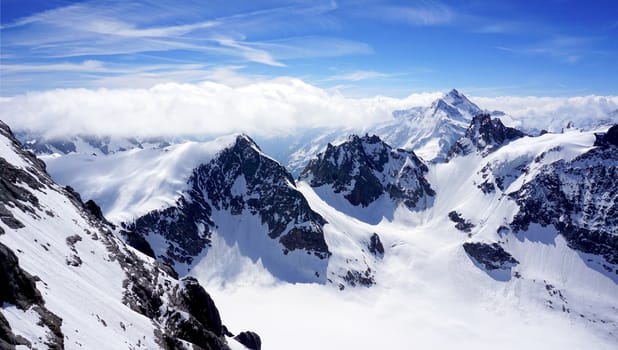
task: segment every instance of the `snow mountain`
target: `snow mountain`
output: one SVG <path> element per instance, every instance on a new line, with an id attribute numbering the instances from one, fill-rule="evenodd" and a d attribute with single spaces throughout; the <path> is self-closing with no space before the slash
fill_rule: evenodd
<path id="1" fill-rule="evenodd" d="M 310 208 L 306 200 L 296 188 L 294 180 L 284 167 L 261 152 L 259 148 L 248 136 L 239 135 L 233 144 L 222 150 L 210 161 L 195 168 L 187 181 L 187 187 L 173 206 L 160 210 L 153 210 L 125 226 L 128 230 L 143 237 L 151 243 L 155 256 L 182 269 L 178 264 L 186 264 L 185 269 L 190 269 L 196 256 L 207 253 L 213 234 L 219 235 L 232 245 L 237 244 L 241 252 L 254 260 L 260 259 L 264 267 L 280 279 L 292 282 L 305 281 L 316 282 L 325 281 L 327 261 L 330 253 L 326 244 L 323 231 L 324 219 Z"/>
<path id="2" fill-rule="evenodd" d="M 349 136 L 339 129 L 318 137 L 314 143 L 295 152 L 298 161 L 306 159 L 298 180 L 246 135 L 234 135 L 204 142 L 190 142 L 97 155 L 76 152 L 43 156 L 51 172 L 60 183 L 73 185 L 87 198 L 94 198 L 111 222 L 119 227 L 112 233 L 165 266 L 167 262 L 181 278 L 199 278 L 223 305 L 235 329 L 249 321 L 276 348 L 384 348 L 407 349 L 411 335 L 419 347 L 477 349 L 502 348 L 586 348 L 613 349 L 618 338 L 618 265 L 616 261 L 616 172 L 617 126 L 585 130 L 566 128 L 562 131 L 531 136 L 502 124 L 503 113 L 484 113 L 455 90 L 428 108 L 415 108 L 396 116 L 416 123 L 393 123 L 390 130 L 401 130 L 401 141 L 419 144 L 402 150 L 376 132 L 374 136 Z M 441 154 L 441 158 L 421 158 L 416 148 Z M 411 138 L 422 128 L 430 139 Z M 315 337 L 297 324 L 308 325 Z M 436 118 L 423 125 L 424 118 Z"/>
<path id="3" fill-rule="evenodd" d="M 422 109 L 415 108 L 393 112 L 394 120 L 383 125 L 375 127 L 375 133 L 379 135 L 388 143 L 398 148 L 414 150 L 416 154 L 426 161 L 437 162 L 445 161 L 449 150 L 459 138 L 463 136 L 473 117 L 483 112 L 480 108 L 457 90 L 453 89 L 443 97 L 433 102 L 429 107 Z"/>
<path id="4" fill-rule="evenodd" d="M 435 193 L 425 178 L 428 168 L 413 152 L 400 149 L 395 150 L 375 135 L 360 137 L 352 134 L 345 142 L 335 146 L 329 143 L 325 151 L 311 160 L 301 174 L 299 180 L 307 182 L 319 192 L 323 198 L 332 198 L 336 195 L 342 196 L 347 203 L 338 204 L 341 200 L 330 203 L 351 215 L 359 210 L 348 206 L 361 207 L 372 213 L 376 220 L 381 219 L 384 215 L 388 215 L 385 210 L 393 211 L 400 203 L 411 210 L 422 211 L 431 205 L 432 199 Z"/>
<path id="5" fill-rule="evenodd" d="M 350 134 L 357 134 L 361 135 L 366 133 L 375 134 L 394 148 L 400 148 L 414 151 L 417 156 L 428 162 L 439 162 L 446 161 L 448 152 L 458 139 L 463 136 L 473 117 L 484 111 L 457 90 L 453 89 L 427 107 L 415 107 L 405 110 L 393 111 L 393 119 L 378 125 L 371 125 L 361 130 L 350 129 L 340 130 L 328 130 L 315 136 L 313 132 L 309 141 L 294 148 L 287 158 L 287 166 L 293 174 L 299 174 L 311 158 L 316 154 L 324 151 L 328 143 L 340 143 L 346 140 Z"/>
<path id="6" fill-rule="evenodd" d="M 177 273 L 167 265 L 146 257 L 118 239 L 115 227 L 102 219 L 100 209 L 93 201 L 83 203 L 79 195 L 69 187 L 64 188 L 54 183 L 46 172 L 44 163 L 23 149 L 8 127 L 0 121 L 0 266 L 0 304 L 0 348 L 5 349 L 36 348 L 65 349 L 89 348 L 104 349 L 184 349 L 188 347 L 204 349 L 226 349 L 243 347 L 240 342 L 249 338 L 260 339 L 252 332 L 243 332 L 235 339 L 223 324 L 218 310 L 210 296 L 194 277 L 178 278 Z"/>

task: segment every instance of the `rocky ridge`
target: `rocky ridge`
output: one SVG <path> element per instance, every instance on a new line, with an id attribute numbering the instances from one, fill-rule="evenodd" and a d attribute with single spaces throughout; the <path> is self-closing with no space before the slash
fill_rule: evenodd
<path id="1" fill-rule="evenodd" d="M 367 207 L 381 197 L 386 196 L 396 203 L 401 204 L 412 210 L 422 210 L 431 205 L 432 198 L 435 194 L 429 183 L 424 176 L 429 169 L 413 152 L 400 149 L 394 149 L 375 135 L 371 136 L 366 135 L 361 137 L 352 134 L 346 142 L 335 146 L 329 144 L 324 152 L 317 155 L 307 166 L 300 175 L 300 180 L 306 181 L 313 187 L 330 186 L 333 192 L 341 195 L 353 206 Z"/>
<path id="2" fill-rule="evenodd" d="M 176 205 L 168 208 L 151 212 L 126 225 L 126 229 L 136 233 L 147 239 L 152 235 L 160 235 L 167 241 L 166 251 L 155 251 L 156 256 L 172 264 L 177 263 L 192 265 L 194 257 L 210 246 L 212 235 L 222 223 L 217 221 L 239 221 L 248 216 L 256 218 L 265 229 L 265 236 L 279 246 L 279 251 L 276 255 L 277 264 L 289 265 L 284 256 L 292 252 L 305 252 L 306 258 L 321 261 L 327 261 L 330 253 L 326 244 L 322 227 L 326 222 L 322 217 L 311 209 L 302 194 L 296 189 L 294 180 L 284 167 L 261 152 L 258 146 L 247 135 L 239 135 L 233 145 L 221 151 L 214 159 L 194 169 L 188 181 L 187 188 L 177 201 Z M 313 275 L 302 278 L 321 280 L 320 271 L 314 271 Z M 259 231 L 251 235 L 263 235 Z"/>
<path id="3" fill-rule="evenodd" d="M 463 137 L 458 140 L 448 152 L 448 159 L 456 155 L 466 155 L 475 152 L 477 152 L 484 156 L 494 151 L 498 148 L 511 141 L 515 140 L 524 136 L 524 133 L 514 128 L 504 126 L 499 118 L 492 118 L 490 114 L 484 113 L 474 116 Z"/>

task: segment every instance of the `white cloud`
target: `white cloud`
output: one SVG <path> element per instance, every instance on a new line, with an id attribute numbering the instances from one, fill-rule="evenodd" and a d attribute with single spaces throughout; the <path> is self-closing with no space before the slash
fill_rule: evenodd
<path id="1" fill-rule="evenodd" d="M 334 127 L 361 128 L 391 118 L 392 111 L 417 106 L 427 106 L 441 96 L 442 92 L 417 93 L 401 99 L 381 96 L 366 98 L 350 98 L 336 91 L 319 88 L 294 78 L 283 77 L 271 80 L 261 80 L 257 77 L 243 77 L 236 74 L 234 66 L 227 70 L 213 71 L 213 76 L 220 75 L 223 81 L 235 76 L 234 84 L 224 84 L 211 81 L 194 84 L 164 83 L 149 88 L 87 89 L 60 89 L 29 93 L 0 99 L 0 118 L 16 130 L 28 130 L 51 136 L 86 134 L 137 136 L 171 135 L 176 136 L 212 136 L 240 132 L 262 137 L 290 135 L 304 128 Z M 609 112 L 618 109 L 618 96 L 586 96 L 566 98 L 544 97 L 470 97 L 482 108 L 505 111 L 513 117 L 504 120 L 511 125 L 532 129 L 564 126 L 570 120 L 580 127 L 583 121 L 590 122 L 606 117 Z"/>
<path id="2" fill-rule="evenodd" d="M 213 82 L 194 84 L 180 84 L 174 83 L 160 84 L 148 89 L 59 89 L 42 92 L 33 92 L 0 100 L 0 118 L 17 130 L 32 130 L 50 136 L 84 133 L 89 134 L 134 135 L 188 135 L 203 136 L 242 132 L 258 136 L 285 135 L 302 128 L 327 127 L 356 127 L 390 118 L 392 109 L 404 108 L 404 104 L 418 104 L 414 95 L 407 100 L 378 97 L 363 99 L 352 99 L 335 92 L 329 92 L 294 78 L 278 78 L 271 80 L 251 83 L 235 87 Z M 419 101 L 427 98 L 423 94 Z"/>
<path id="3" fill-rule="evenodd" d="M 500 110 L 512 116 L 512 120 L 508 119 L 504 120 L 510 125 L 530 130 L 538 130 L 545 129 L 551 131 L 558 131 L 572 120 L 576 127 L 591 127 L 608 118 L 609 113 L 618 109 L 618 96 L 592 96 L 562 97 L 508 96 L 494 97 L 471 97 L 472 101 L 476 103 L 479 107 L 491 110 Z M 612 121 L 618 124 L 618 119 Z"/>

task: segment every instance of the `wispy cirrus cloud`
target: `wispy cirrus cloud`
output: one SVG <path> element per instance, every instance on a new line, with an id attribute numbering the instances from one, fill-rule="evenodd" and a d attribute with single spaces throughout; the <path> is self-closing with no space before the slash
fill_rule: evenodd
<path id="1" fill-rule="evenodd" d="M 593 44 L 601 39 L 594 37 L 560 36 L 555 37 L 526 46 L 509 47 L 505 46 L 497 46 L 496 49 L 516 54 L 533 55 L 544 56 L 556 59 L 562 62 L 571 64 L 579 62 L 583 57 L 593 55 L 599 54 L 603 53 L 593 48 Z"/>
<path id="2" fill-rule="evenodd" d="M 448 24 L 456 18 L 456 11 L 449 6 L 440 2 L 427 0 L 403 5 L 379 4 L 373 4 L 366 6 L 362 4 L 362 8 L 358 8 L 354 13 L 359 16 L 374 18 L 382 21 L 403 23 L 416 26 L 432 26 Z"/>
<path id="3" fill-rule="evenodd" d="M 162 57 L 182 57 L 182 63 L 219 64 L 224 66 L 254 63 L 277 68 L 287 67 L 285 60 L 298 58 L 329 57 L 372 53 L 368 45 L 357 41 L 326 36 L 295 36 L 296 33 L 305 33 L 305 27 L 332 27 L 337 22 L 327 17 L 329 13 L 338 7 L 333 1 L 301 2 L 276 2 L 259 7 L 247 3 L 231 4 L 216 1 L 206 5 L 194 2 L 168 3 L 148 0 L 127 2 L 107 0 L 103 1 L 86 1 L 37 13 L 2 24 L 3 87 L 11 85 L 11 79 L 25 81 L 23 76 L 16 77 L 17 72 L 29 74 L 43 74 L 63 71 L 87 73 L 89 69 L 95 75 L 102 73 L 102 68 L 91 63 L 96 61 L 111 66 L 119 63 L 136 67 L 151 64 L 139 62 L 133 58 L 137 55 L 146 54 Z M 125 74 L 107 69 L 106 74 Z"/>
<path id="4" fill-rule="evenodd" d="M 16 92 L 24 91 L 37 80 L 36 89 L 77 86 L 94 87 L 101 86 L 118 87 L 125 83 L 127 87 L 147 87 L 168 81 L 187 82 L 228 79 L 225 83 L 234 84 L 246 80 L 246 74 L 237 74 L 226 67 L 256 63 L 276 68 L 287 68 L 286 60 L 372 54 L 373 50 L 368 44 L 353 40 L 321 35 L 295 36 L 289 34 L 305 32 L 303 26 L 324 26 L 331 29 L 337 23 L 326 15 L 337 8 L 337 4 L 331 1 L 306 3 L 300 2 L 277 4 L 273 7 L 252 9 L 250 5 L 246 11 L 216 11 L 214 2 L 205 7 L 194 3 L 184 2 L 173 5 L 153 1 L 131 2 L 105 1 L 87 1 L 41 12 L 6 23 L 2 23 L 2 46 L 3 64 L 0 70 L 4 82 L 3 91 L 9 86 Z M 181 58 L 176 64 L 162 65 L 156 62 L 169 56 Z M 134 59 L 138 55 L 155 56 L 154 62 Z M 209 65 L 221 65 L 215 75 Z M 272 32 L 277 35 L 255 39 Z M 213 15 L 207 18 L 209 10 Z M 286 31 L 282 37 L 279 32 Z"/>
<path id="5" fill-rule="evenodd" d="M 371 79 L 390 77 L 392 75 L 381 72 L 364 70 L 356 71 L 344 74 L 340 74 L 334 75 L 323 80 L 328 81 L 359 81 Z"/>
<path id="6" fill-rule="evenodd" d="M 87 60 L 80 63 L 73 63 L 69 62 L 63 63 L 37 64 L 6 64 L 2 65 L 1 70 L 4 74 L 10 73 L 27 72 L 31 73 L 34 72 L 48 72 L 52 71 L 67 72 L 95 72 L 105 70 L 104 67 L 103 62 L 95 60 Z"/>

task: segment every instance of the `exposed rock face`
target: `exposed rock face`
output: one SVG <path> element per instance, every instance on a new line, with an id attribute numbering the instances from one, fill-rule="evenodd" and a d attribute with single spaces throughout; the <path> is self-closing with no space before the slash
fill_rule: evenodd
<path id="1" fill-rule="evenodd" d="M 125 239 L 126 243 L 144 254 L 153 258 L 157 258 L 156 257 L 155 253 L 150 245 L 146 239 L 141 235 L 134 232 L 130 231 L 121 230 L 120 232 L 123 238 Z"/>
<path id="2" fill-rule="evenodd" d="M 618 264 L 618 187 L 615 182 L 618 177 L 618 147 L 610 144 L 603 147 L 594 148 L 570 161 L 561 160 L 543 167 L 539 175 L 515 192 L 508 194 L 516 201 L 520 208 L 511 225 L 515 232 L 526 230 L 531 222 L 543 225 L 554 225 L 558 232 L 564 236 L 571 248 L 584 252 L 602 256 L 611 264 Z M 618 272 L 614 267 L 605 265 L 606 270 Z"/>
<path id="3" fill-rule="evenodd" d="M 210 244 L 210 229 L 214 224 L 211 219 L 212 210 L 200 190 L 193 185 L 191 189 L 178 199 L 175 206 L 160 210 L 155 210 L 143 216 L 125 227 L 134 234 L 144 237 L 153 234 L 159 234 L 170 242 L 165 252 L 159 252 L 157 257 L 170 264 L 178 262 L 191 264 L 194 256 L 199 254 L 204 248 Z M 136 237 L 127 243 L 140 243 Z"/>
<path id="4" fill-rule="evenodd" d="M 456 155 L 465 155 L 476 152 L 486 155 L 492 152 L 509 142 L 525 136 L 522 132 L 516 129 L 504 126 L 499 118 L 491 118 L 490 114 L 478 114 L 472 120 L 470 125 L 466 131 L 464 136 L 455 143 L 449 152 L 449 159 Z"/>
<path id="5" fill-rule="evenodd" d="M 35 278 L 21 268 L 17 257 L 10 248 L 0 242 L 0 304 L 8 303 L 14 305 L 20 309 L 25 311 L 31 307 L 40 317 L 40 325 L 48 329 L 48 338 L 46 343 L 50 349 L 64 349 L 64 336 L 61 330 L 62 319 L 50 311 L 45 307 L 45 303 L 37 287 Z M 4 317 L 0 315 L 0 345 L 5 344 L 7 348 L 16 346 L 30 344 L 27 340 L 12 334 L 9 324 Z"/>
<path id="6" fill-rule="evenodd" d="M 469 233 L 471 232 L 475 225 L 470 222 L 462 217 L 461 214 L 455 211 L 450 211 L 452 212 L 449 212 L 448 216 L 451 221 L 455 222 L 455 227 L 459 230 L 464 232 Z"/>
<path id="7" fill-rule="evenodd" d="M 605 133 L 596 134 L 596 140 L 594 145 L 605 148 L 612 146 L 618 146 L 618 123 L 609 128 L 609 130 Z"/>
<path id="8" fill-rule="evenodd" d="M 188 277 L 181 280 L 181 284 L 173 289 L 171 303 L 174 307 L 173 311 L 169 309 L 163 317 L 166 321 L 166 327 L 174 338 L 182 339 L 198 346 L 204 349 L 222 349 L 227 348 L 227 344 L 222 340 L 223 333 L 223 329 L 219 313 L 210 296 L 199 284 L 195 278 Z M 165 342 L 170 343 L 171 339 L 168 337 Z"/>
<path id="9" fill-rule="evenodd" d="M 235 338 L 237 340 L 242 344 L 249 349 L 254 350 L 261 350 L 261 340 L 258 334 L 255 333 L 250 331 L 246 331 L 238 334 Z"/>
<path id="10" fill-rule="evenodd" d="M 375 284 L 374 276 L 371 268 L 366 268 L 368 269 L 362 272 L 355 270 L 349 270 L 345 276 L 343 276 L 344 281 L 348 284 L 353 287 L 360 286 L 369 287 Z"/>
<path id="11" fill-rule="evenodd" d="M 324 239 L 323 226 L 326 222 L 322 217 L 311 209 L 306 199 L 296 188 L 293 178 L 280 164 L 263 154 L 257 145 L 248 136 L 240 135 L 232 146 L 223 150 L 213 159 L 195 169 L 188 181 L 188 188 L 177 201 L 176 205 L 162 210 L 157 210 L 139 218 L 125 228 L 144 237 L 154 234 L 161 235 L 168 243 L 167 252 L 155 252 L 159 258 L 171 264 L 177 262 L 191 264 L 194 257 L 211 244 L 212 231 L 219 224 L 213 220 L 214 213 L 227 213 L 238 220 L 248 216 L 259 218 L 259 222 L 267 228 L 267 236 L 280 244 L 281 256 L 293 251 L 303 251 L 320 260 L 328 259 L 330 253 Z M 256 234 L 262 234 L 257 227 Z"/>
<path id="12" fill-rule="evenodd" d="M 464 251 L 479 264 L 483 266 L 487 270 L 507 270 L 520 263 L 507 252 L 497 243 L 488 244 L 484 243 L 471 243 L 467 242 L 463 244 Z"/>
<path id="13" fill-rule="evenodd" d="M 281 164 L 264 155 L 255 143 L 248 137 L 243 135 L 238 137 L 233 147 L 223 150 L 219 156 L 211 162 L 196 169 L 194 183 L 206 193 L 210 202 L 218 210 L 228 210 L 235 216 L 245 212 L 260 216 L 262 224 L 268 225 L 270 239 L 277 239 L 288 250 L 303 249 L 323 259 L 330 255 L 323 235 L 322 226 L 326 223 L 324 219 L 310 208 L 305 198 L 295 187 L 294 180 Z"/>
<path id="14" fill-rule="evenodd" d="M 0 121 L 0 136 L 5 137 L 12 142 L 14 152 L 28 161 L 29 166 L 25 169 L 16 166 L 10 163 L 4 158 L 0 157 L 0 220 L 10 228 L 20 228 L 24 225 L 13 216 L 8 208 L 15 207 L 36 217 L 36 209 L 40 208 L 37 197 L 19 184 L 22 183 L 34 190 L 41 190 L 51 183 L 50 178 L 41 174 L 45 172 L 45 164 L 39 160 L 31 153 L 22 149 L 19 143 L 12 133 L 9 127 Z M 0 235 L 4 232 L 0 226 Z"/>
<path id="15" fill-rule="evenodd" d="M 385 251 L 382 243 L 377 233 L 374 233 L 370 238 L 370 243 L 369 241 L 368 248 L 369 252 L 375 256 L 379 257 L 383 256 Z"/>
<path id="16" fill-rule="evenodd" d="M 11 249 L 0 242 L 0 301 L 12 304 L 24 310 L 33 304 L 42 304 L 43 300 L 40 293 L 36 287 L 36 283 L 35 278 L 25 271 L 19 266 L 18 259 Z"/>
<path id="17" fill-rule="evenodd" d="M 349 203 L 355 206 L 366 207 L 385 194 L 392 200 L 414 210 L 421 210 L 427 207 L 435 193 L 424 176 L 429 169 L 412 151 L 394 150 L 377 136 L 367 136 L 361 137 L 353 135 L 345 142 L 336 146 L 329 144 L 325 152 L 320 154 L 310 162 L 300 175 L 300 179 L 307 180 L 312 187 L 331 186 L 334 193 L 341 193 Z"/>

